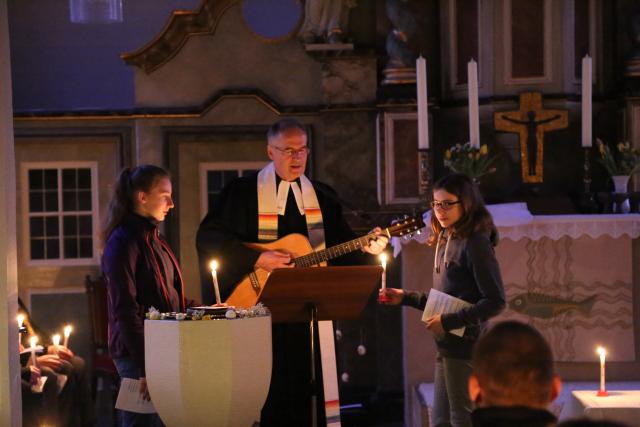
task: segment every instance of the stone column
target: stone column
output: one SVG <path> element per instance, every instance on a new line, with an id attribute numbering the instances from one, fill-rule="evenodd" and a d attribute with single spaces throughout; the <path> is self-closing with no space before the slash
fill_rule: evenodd
<path id="1" fill-rule="evenodd" d="M 0 0 L 0 88 L 0 159 L 0 167 L 3 171 L 3 182 L 0 188 L 0 256 L 0 323 L 0 372 L 0 426 L 21 426 L 21 409 L 20 372 L 18 346 L 18 335 L 16 319 L 17 307 L 17 260 L 16 237 L 16 191 L 13 128 L 9 36 L 6 0 Z"/>

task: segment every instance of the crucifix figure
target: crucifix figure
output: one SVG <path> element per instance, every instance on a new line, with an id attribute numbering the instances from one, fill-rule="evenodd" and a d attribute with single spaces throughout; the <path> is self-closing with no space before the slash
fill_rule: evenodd
<path id="1" fill-rule="evenodd" d="M 524 183 L 538 183 L 543 182 L 543 163 L 544 133 L 550 131 L 568 127 L 568 112 L 564 110 L 543 110 L 541 94 L 537 92 L 525 92 L 520 95 L 520 109 L 511 111 L 499 112 L 494 113 L 494 122 L 496 130 L 510 132 L 519 134 L 522 177 Z"/>

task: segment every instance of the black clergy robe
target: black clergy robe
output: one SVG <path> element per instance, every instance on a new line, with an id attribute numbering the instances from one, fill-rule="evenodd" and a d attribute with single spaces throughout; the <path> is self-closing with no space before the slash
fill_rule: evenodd
<path id="1" fill-rule="evenodd" d="M 258 242 L 258 224 L 257 174 L 236 179 L 226 186 L 215 201 L 212 209 L 204 219 L 199 228 L 196 241 L 200 264 L 203 303 L 214 303 L 209 263 L 211 259 L 218 259 L 221 267 L 218 273 L 221 297 L 225 301 L 237 283 L 247 274 L 252 271 L 260 252 L 245 247 L 242 242 Z M 278 426 L 308 426 L 311 418 L 311 406 L 309 328 L 307 323 L 273 324 L 273 368 L 269 395 L 262 411 L 261 427 Z M 355 238 L 354 234 L 344 219 L 341 207 L 334 190 L 322 183 L 312 182 L 322 212 L 326 246 L 329 247 Z M 308 236 L 305 217 L 298 212 L 293 191 L 289 191 L 285 215 L 278 218 L 278 239 L 294 232 Z M 360 251 L 330 261 L 331 265 L 350 265 L 367 263 L 369 257 Z M 319 425 L 324 422 L 324 410 L 318 404 L 320 412 Z M 318 362 L 317 379 L 321 382 L 322 375 Z"/>

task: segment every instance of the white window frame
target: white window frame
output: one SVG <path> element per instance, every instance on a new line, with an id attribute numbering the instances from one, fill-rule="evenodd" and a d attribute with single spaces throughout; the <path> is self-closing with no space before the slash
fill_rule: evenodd
<path id="1" fill-rule="evenodd" d="M 98 161 L 67 161 L 59 162 L 24 162 L 20 164 L 21 187 L 22 227 L 23 259 L 28 267 L 61 266 L 76 266 L 99 265 L 99 257 L 98 232 L 100 225 L 99 215 L 98 180 Z M 53 212 L 47 215 L 37 214 L 32 215 L 29 211 L 29 192 L 28 171 L 34 169 L 81 169 L 79 168 L 90 169 L 91 176 L 92 224 L 93 258 L 63 258 L 64 254 L 63 223 L 60 221 L 60 259 L 31 260 L 31 241 L 29 227 L 29 217 L 34 216 L 54 216 Z M 54 215 L 61 217 L 65 214 L 87 214 L 89 211 L 62 211 L 62 174 L 58 172 L 58 212 Z"/>
<path id="2" fill-rule="evenodd" d="M 204 162 L 199 164 L 200 188 L 200 204 L 201 220 L 205 217 L 208 211 L 208 192 L 207 173 L 210 171 L 229 171 L 234 170 L 238 172 L 238 176 L 241 177 L 243 170 L 259 170 L 265 167 L 270 161 L 246 161 L 244 162 Z"/>

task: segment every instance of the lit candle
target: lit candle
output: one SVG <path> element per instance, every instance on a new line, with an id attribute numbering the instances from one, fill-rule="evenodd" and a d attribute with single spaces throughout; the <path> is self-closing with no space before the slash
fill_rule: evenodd
<path id="1" fill-rule="evenodd" d="M 480 149 L 479 122 L 478 91 L 478 83 L 477 64 L 472 58 L 468 64 L 468 99 L 469 119 L 470 141 L 471 147 Z"/>
<path id="2" fill-rule="evenodd" d="M 428 114 L 428 99 L 427 84 L 426 61 L 421 55 L 416 61 L 417 91 L 418 117 L 418 149 L 429 149 L 429 137 Z"/>
<path id="3" fill-rule="evenodd" d="M 33 366 L 37 366 L 37 362 L 35 353 L 36 349 L 36 345 L 38 340 L 38 336 L 31 336 L 30 339 L 30 343 L 31 361 Z"/>
<path id="4" fill-rule="evenodd" d="M 606 349 L 602 347 L 598 347 L 597 352 L 600 357 L 600 386 L 599 390 L 597 394 L 599 396 L 609 396 L 605 388 L 605 363 Z"/>
<path id="5" fill-rule="evenodd" d="M 386 272 L 387 258 L 387 254 L 383 252 L 379 256 L 380 261 L 383 269 L 382 276 L 381 289 L 383 292 L 386 288 Z"/>
<path id="6" fill-rule="evenodd" d="M 52 336 L 52 341 L 54 345 L 54 351 L 57 356 L 59 351 L 60 338 L 61 338 L 60 334 L 56 334 Z"/>
<path id="7" fill-rule="evenodd" d="M 216 300 L 216 305 L 221 305 L 221 301 L 219 289 L 219 286 L 217 278 L 217 271 L 218 265 L 217 261 L 213 260 L 212 260 L 210 264 L 211 273 L 213 281 L 214 288 Z"/>
<path id="8" fill-rule="evenodd" d="M 582 60 L 582 147 L 588 148 L 592 146 L 592 58 L 587 54 Z"/>
<path id="9" fill-rule="evenodd" d="M 68 343 L 70 334 L 72 330 L 72 326 L 68 325 L 64 327 L 64 339 L 63 346 L 67 348 L 68 348 Z"/>

